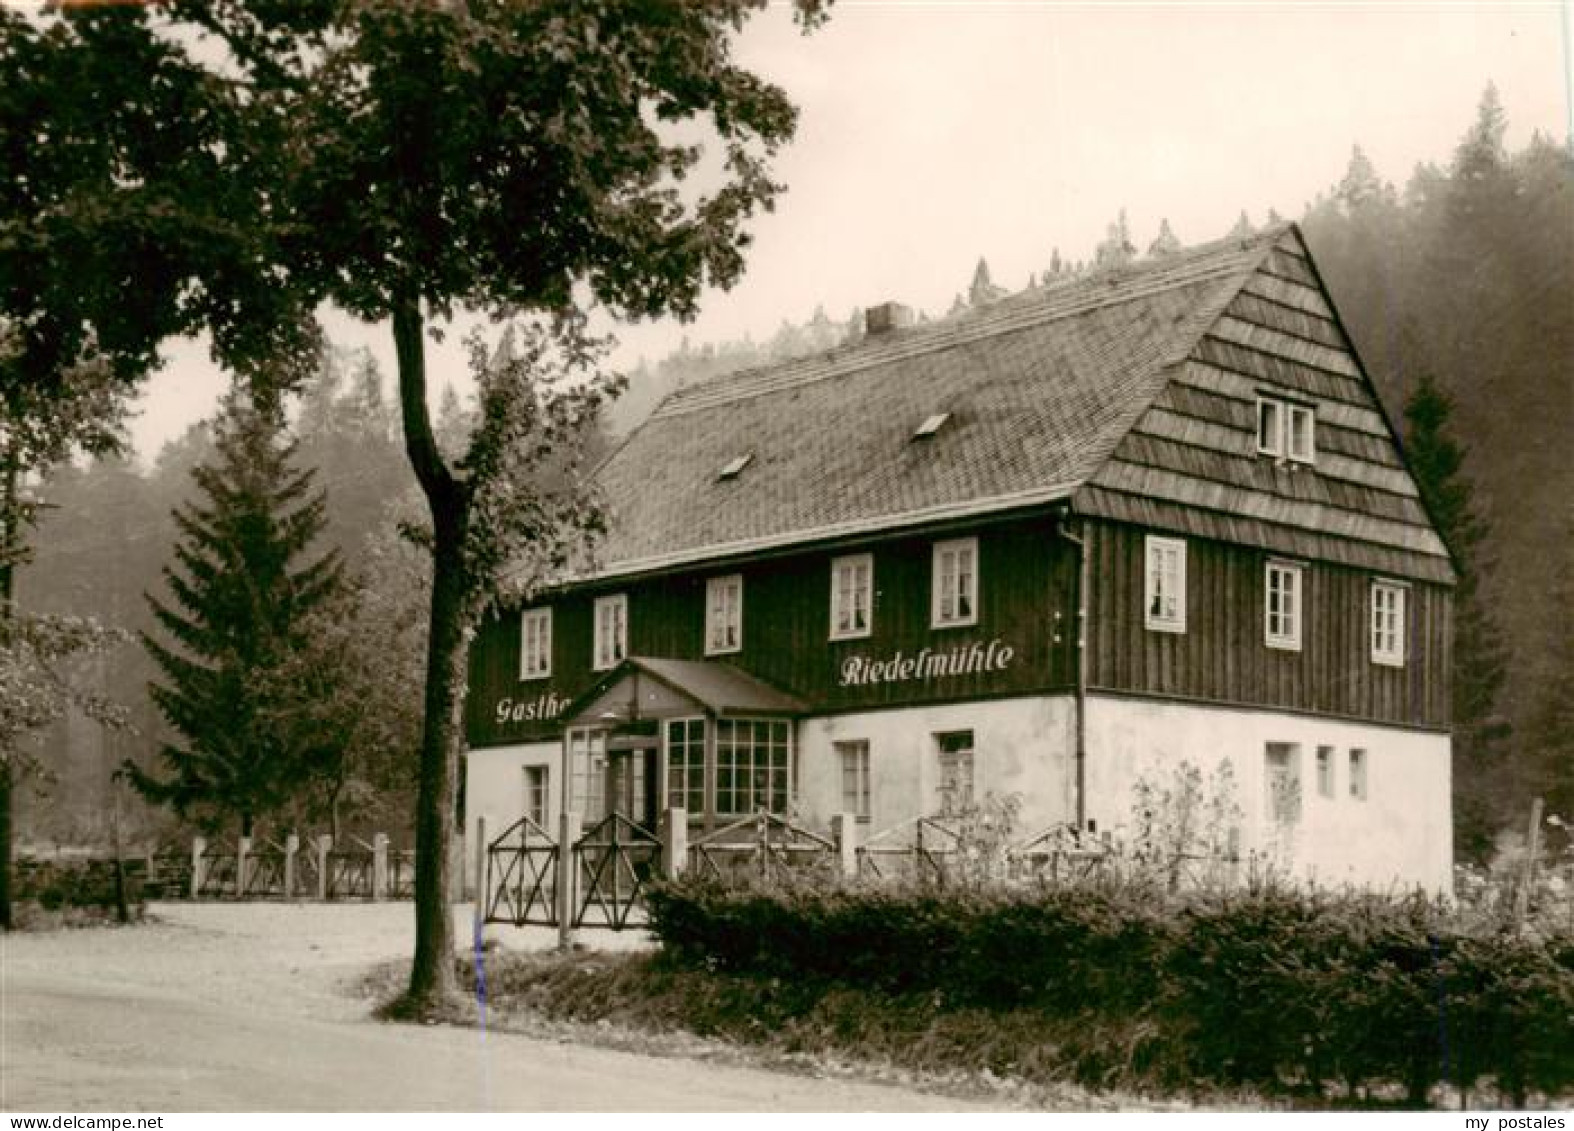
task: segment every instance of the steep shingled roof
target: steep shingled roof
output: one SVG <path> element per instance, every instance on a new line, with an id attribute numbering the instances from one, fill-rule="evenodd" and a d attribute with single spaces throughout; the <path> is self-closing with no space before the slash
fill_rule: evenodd
<path id="1" fill-rule="evenodd" d="M 1208 246 L 1129 268 L 1030 291 L 944 321 L 897 331 L 810 358 L 723 377 L 675 392 L 611 456 L 596 475 L 612 509 L 612 533 L 600 551 L 602 572 L 623 573 L 738 552 L 1062 498 L 1094 472 L 1162 385 L 1161 370 L 1183 358 L 1205 326 L 1225 307 L 1272 245 L 1269 235 Z M 912 432 L 926 417 L 943 411 L 952 415 L 934 438 L 913 443 Z M 736 479 L 717 481 L 726 463 L 751 451 L 755 457 Z"/>
<path id="2" fill-rule="evenodd" d="M 600 576 L 632 574 L 766 550 L 1068 500 L 1087 513 L 1439 580 L 1450 579 L 1446 553 L 1418 506 L 1386 421 L 1311 268 L 1298 230 L 1286 224 L 1243 239 L 1231 239 L 1027 292 L 930 324 L 896 330 L 824 354 L 719 378 L 674 392 L 596 473 L 611 509 L 611 533 L 598 554 Z M 1254 466 L 1255 380 L 1327 401 L 1329 438 L 1348 451 L 1301 475 Z M 913 439 L 921 421 L 949 414 L 931 438 Z M 746 456 L 741 472 L 721 478 L 722 468 Z"/>

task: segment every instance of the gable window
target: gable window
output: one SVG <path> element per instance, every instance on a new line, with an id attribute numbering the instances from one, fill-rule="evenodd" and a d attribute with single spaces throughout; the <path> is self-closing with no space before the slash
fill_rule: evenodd
<path id="1" fill-rule="evenodd" d="M 834 559 L 831 566 L 831 614 L 830 637 L 834 640 L 868 637 L 871 629 L 872 581 L 872 555 L 864 554 Z"/>
<path id="2" fill-rule="evenodd" d="M 548 678 L 551 673 L 552 633 L 552 612 L 550 608 L 526 610 L 521 617 L 521 644 L 519 678 L 523 680 Z"/>
<path id="3" fill-rule="evenodd" d="M 707 655 L 734 653 L 742 649 L 742 618 L 743 584 L 741 575 L 731 575 L 726 577 L 712 578 L 707 583 L 705 637 L 705 651 Z"/>
<path id="4" fill-rule="evenodd" d="M 668 720 L 666 727 L 666 806 L 680 807 L 690 814 L 703 814 L 705 810 L 705 720 L 701 718 Z"/>
<path id="5" fill-rule="evenodd" d="M 939 776 L 939 813 L 947 816 L 960 814 L 972 806 L 974 787 L 974 736 L 972 731 L 939 733 L 935 737 L 938 750 Z"/>
<path id="6" fill-rule="evenodd" d="M 842 811 L 854 815 L 858 820 L 865 821 L 870 820 L 870 772 L 869 743 L 865 740 L 838 742 L 834 744 L 840 763 L 842 774 Z"/>
<path id="7" fill-rule="evenodd" d="M 549 767 L 544 765 L 524 766 L 524 816 L 542 830 L 546 829 L 548 814 L 548 797 Z"/>
<path id="8" fill-rule="evenodd" d="M 1301 650 L 1302 569 L 1300 565 L 1270 561 L 1267 566 L 1265 613 L 1265 642 L 1270 647 L 1292 650 Z"/>
<path id="9" fill-rule="evenodd" d="M 1406 606 L 1406 588 L 1399 584 L 1379 581 L 1373 583 L 1371 591 L 1371 659 L 1374 663 L 1392 666 L 1402 666 L 1405 662 Z"/>
<path id="10" fill-rule="evenodd" d="M 1352 799 L 1363 801 L 1367 799 L 1367 753 L 1364 749 L 1352 748 L 1349 753 L 1349 794 Z"/>
<path id="11" fill-rule="evenodd" d="M 1151 536 L 1145 538 L 1145 555 L 1146 559 L 1144 591 L 1145 624 L 1150 631 L 1184 632 L 1186 627 L 1186 544 L 1183 540 Z"/>
<path id="12" fill-rule="evenodd" d="M 627 596 L 622 594 L 599 598 L 594 603 L 594 642 L 593 669 L 599 671 L 607 670 L 615 666 L 624 659 L 627 653 Z"/>
<path id="13" fill-rule="evenodd" d="M 1312 407 L 1268 396 L 1259 396 L 1257 404 L 1257 453 L 1302 463 L 1313 463 L 1315 454 L 1315 413 Z"/>
<path id="14" fill-rule="evenodd" d="M 932 584 L 932 628 L 974 625 L 977 620 L 977 540 L 972 538 L 935 543 L 933 553 Z"/>
<path id="15" fill-rule="evenodd" d="M 1286 453 L 1291 460 L 1299 462 L 1310 463 L 1314 458 L 1314 414 L 1312 408 L 1291 404 L 1287 406 L 1286 425 Z"/>

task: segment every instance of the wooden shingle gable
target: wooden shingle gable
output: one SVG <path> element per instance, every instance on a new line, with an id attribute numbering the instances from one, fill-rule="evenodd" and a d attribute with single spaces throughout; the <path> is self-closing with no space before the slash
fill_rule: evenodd
<path id="1" fill-rule="evenodd" d="M 1185 359 L 1163 371 L 1163 385 L 1072 502 L 1083 513 L 1209 537 L 1228 531 L 1230 541 L 1427 580 L 1451 583 L 1453 576 L 1448 554 L 1429 519 L 1382 408 L 1297 231 L 1292 225 L 1276 235 L 1268 253 L 1194 340 Z M 1265 396 L 1315 408 L 1315 460 L 1302 464 L 1257 453 L 1257 401 Z"/>

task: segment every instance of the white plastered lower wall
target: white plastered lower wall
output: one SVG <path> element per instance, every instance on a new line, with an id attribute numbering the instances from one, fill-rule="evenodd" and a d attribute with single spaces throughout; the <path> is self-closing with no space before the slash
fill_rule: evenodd
<path id="1" fill-rule="evenodd" d="M 1039 696 L 855 713 L 802 720 L 798 730 L 798 811 L 809 826 L 823 829 L 844 806 L 841 760 L 834 743 L 861 740 L 869 742 L 871 818 L 864 832 L 871 835 L 918 816 L 934 814 L 939 808 L 939 762 L 936 734 L 972 730 L 974 738 L 974 797 L 1016 795 L 1021 801 L 1018 828 L 1023 835 L 1072 818 L 1074 792 L 1074 706 L 1070 696 Z"/>
<path id="2" fill-rule="evenodd" d="M 561 742 L 552 740 L 547 742 L 471 749 L 466 755 L 465 796 L 465 827 L 466 843 L 473 846 L 478 818 L 485 817 L 487 839 L 494 838 L 523 816 L 525 801 L 525 766 L 548 766 L 548 828 L 555 833 L 561 798 Z"/>
<path id="3" fill-rule="evenodd" d="M 1174 769 L 1189 760 L 1207 779 L 1224 759 L 1230 762 L 1242 817 L 1243 847 L 1295 876 L 1322 884 L 1452 891 L 1451 742 L 1448 734 L 1282 713 L 1092 695 L 1088 703 L 1087 813 L 1101 831 L 1119 832 L 1131 825 L 1133 789 L 1143 775 L 1162 786 L 1170 783 Z M 1289 744 L 1298 767 L 1300 818 L 1287 825 L 1274 820 L 1264 765 L 1268 743 Z M 1351 750 L 1365 750 L 1365 799 L 1350 795 Z M 1330 748 L 1333 773 L 1331 797 L 1319 791 L 1317 748 Z"/>

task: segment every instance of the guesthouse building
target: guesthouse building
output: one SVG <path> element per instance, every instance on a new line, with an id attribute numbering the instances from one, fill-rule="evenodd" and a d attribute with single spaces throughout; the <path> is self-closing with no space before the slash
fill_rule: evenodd
<path id="1" fill-rule="evenodd" d="M 863 339 L 822 354 L 685 387 L 668 396 L 597 471 L 611 523 L 593 569 L 526 607 L 500 609 L 484 623 L 472 651 L 465 814 L 497 830 L 525 815 L 549 830 L 564 807 L 591 820 L 613 809 L 652 829 L 672 807 L 696 830 L 713 830 L 763 809 L 817 829 L 846 812 L 868 837 L 918 816 L 956 814 L 989 795 L 1017 798 L 1020 833 L 1061 826 L 1101 835 L 1130 830 L 1139 782 L 1163 782 L 1188 762 L 1210 782 L 1232 781 L 1242 852 L 1271 852 L 1295 874 L 1327 881 L 1448 887 L 1451 859 L 1449 698 L 1452 563 L 1422 503 L 1396 437 L 1298 228 L 1288 225 L 1039 287 L 924 325 L 890 305 L 872 309 Z"/>

